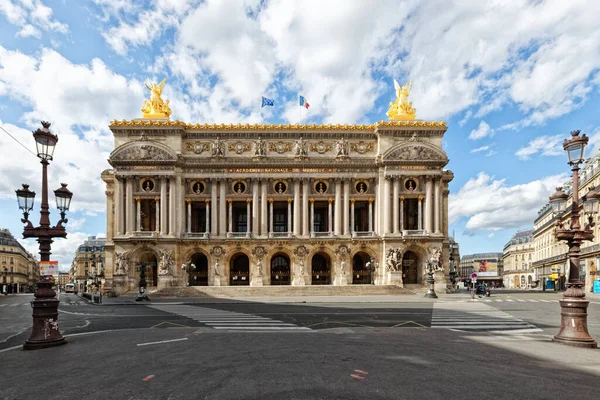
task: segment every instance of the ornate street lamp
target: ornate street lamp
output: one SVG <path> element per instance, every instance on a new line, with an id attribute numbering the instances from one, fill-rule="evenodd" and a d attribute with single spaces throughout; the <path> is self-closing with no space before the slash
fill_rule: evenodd
<path id="1" fill-rule="evenodd" d="M 588 214 L 589 222 L 582 230 L 580 225 L 579 200 L 579 185 L 578 176 L 579 166 L 584 160 L 584 149 L 589 140 L 586 135 L 579 136 L 580 130 L 571 131 L 572 139 L 563 141 L 563 148 L 567 151 L 569 163 L 572 167 L 573 175 L 571 215 L 569 228 L 564 228 L 562 223 L 557 221 L 555 231 L 556 238 L 567 242 L 569 249 L 568 253 L 569 263 L 569 280 L 561 302 L 561 327 L 559 332 L 552 341 L 572 346 L 591 348 L 596 348 L 597 344 L 587 331 L 587 310 L 589 303 L 585 298 L 584 284 L 580 280 L 580 245 L 585 240 L 593 240 L 594 236 L 591 228 L 594 226 L 593 217 L 598 211 L 599 194 L 593 189 L 584 198 L 584 211 Z M 550 203 L 554 212 L 559 213 L 565 209 L 567 195 L 558 187 L 556 192 L 550 198 Z"/>
<path id="2" fill-rule="evenodd" d="M 36 142 L 37 156 L 41 159 L 42 169 L 42 193 L 40 225 L 35 228 L 28 218 L 34 202 L 35 193 L 29 190 L 29 186 L 24 183 L 22 189 L 16 190 L 19 207 L 23 213 L 22 223 L 26 224 L 23 233 L 23 238 L 38 238 L 40 261 L 50 261 L 51 247 L 54 237 L 66 238 L 67 234 L 62 224 L 67 222 L 65 215 L 70 205 L 72 193 L 66 188 L 67 184 L 61 184 L 62 187 L 55 191 L 57 206 L 61 213 L 61 219 L 55 227 L 50 226 L 48 195 L 47 168 L 49 161 L 53 159 L 54 149 L 59 137 L 49 131 L 50 122 L 41 121 L 43 128 L 36 130 L 33 135 Z M 57 321 L 59 300 L 55 298 L 52 280 L 41 276 L 39 281 L 36 285 L 34 296 L 35 300 L 31 302 L 33 310 L 33 327 L 30 337 L 22 347 L 27 350 L 50 347 L 65 344 L 66 340 L 60 333 Z"/>
<path id="3" fill-rule="evenodd" d="M 191 260 L 186 263 L 182 264 L 181 268 L 184 270 L 188 273 L 188 286 L 194 286 L 196 282 L 194 281 L 197 278 L 194 275 L 194 280 L 192 279 L 192 274 L 195 269 L 196 269 L 196 266 Z"/>
<path id="4" fill-rule="evenodd" d="M 424 297 L 429 298 L 439 298 L 435 292 L 434 285 L 435 282 L 434 277 L 434 273 L 443 270 L 443 268 L 440 261 L 441 261 L 439 255 L 433 254 L 430 258 L 426 260 L 426 269 L 428 276 L 427 281 L 426 279 L 427 285 L 427 292 Z"/>
<path id="5" fill-rule="evenodd" d="M 135 300 L 136 301 L 150 301 L 149 297 L 147 296 L 146 289 L 147 285 L 145 272 L 146 268 L 152 266 L 145 263 L 139 263 L 137 266 L 138 271 L 140 272 L 139 291 L 138 295 Z"/>

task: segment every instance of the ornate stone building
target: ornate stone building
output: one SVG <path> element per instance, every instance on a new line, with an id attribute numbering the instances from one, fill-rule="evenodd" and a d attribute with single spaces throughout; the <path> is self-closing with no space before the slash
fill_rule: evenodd
<path id="1" fill-rule="evenodd" d="M 101 287 L 104 276 L 104 255 L 106 238 L 101 238 L 94 236 L 89 236 L 77 249 L 72 262 L 69 274 L 71 282 L 75 283 L 77 291 L 84 292 L 96 287 Z"/>
<path id="2" fill-rule="evenodd" d="M 169 110 L 162 117 L 112 122 L 110 126 L 115 140 L 115 148 L 108 159 L 113 168 L 102 173 L 107 195 L 106 289 L 118 294 L 138 288 L 140 265 L 147 267 L 148 285 L 160 287 L 195 285 L 325 285 L 378 284 L 423 285 L 426 280 L 424 262 L 440 249 L 443 272 L 435 275 L 437 289 L 445 289 L 448 279 L 448 184 L 453 178 L 453 172 L 443 169 L 449 161 L 441 145 L 446 123 L 403 119 L 400 110 L 413 110 L 406 101 L 406 86 L 397 86 L 397 103 L 391 103 L 392 121 L 366 125 L 287 125 L 191 124 L 168 120 Z M 162 100 L 159 96 L 154 109 L 144 111 L 156 116 Z"/>
<path id="3" fill-rule="evenodd" d="M 25 250 L 25 249 L 13 236 L 8 229 L 0 229 L 0 291 L 8 293 L 22 293 L 32 291 L 40 276 L 39 265 L 34 256 Z"/>
<path id="4" fill-rule="evenodd" d="M 505 288 L 519 288 L 524 289 L 531 288 L 534 280 L 533 260 L 534 253 L 533 230 L 521 230 L 516 232 L 510 240 L 505 244 L 503 252 L 503 283 Z"/>

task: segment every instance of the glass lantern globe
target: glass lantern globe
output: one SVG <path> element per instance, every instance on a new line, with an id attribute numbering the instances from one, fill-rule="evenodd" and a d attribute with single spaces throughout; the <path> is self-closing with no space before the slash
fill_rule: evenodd
<path id="1" fill-rule="evenodd" d="M 58 136 L 51 133 L 48 128 L 52 125 L 48 122 L 42 121 L 43 129 L 37 129 L 33 134 L 36 144 L 37 152 L 37 156 L 43 160 L 52 160 L 55 147 L 58 140 Z"/>

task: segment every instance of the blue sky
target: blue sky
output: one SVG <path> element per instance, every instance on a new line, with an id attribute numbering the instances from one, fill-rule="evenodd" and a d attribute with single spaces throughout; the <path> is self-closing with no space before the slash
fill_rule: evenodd
<path id="1" fill-rule="evenodd" d="M 143 81 L 167 78 L 165 93 L 173 111 L 172 118 L 188 122 L 347 123 L 372 123 L 386 119 L 387 104 L 394 98 L 393 80 L 414 82 L 411 97 L 419 119 L 447 121 L 448 129 L 443 144 L 456 178 L 450 184 L 450 230 L 454 232 L 463 254 L 500 251 L 516 230 L 529 228 L 555 186 L 569 178 L 562 140 L 574 129 L 580 129 L 591 137 L 588 156 L 598 153 L 600 138 L 600 32 L 595 17 L 600 14 L 600 1 L 516 1 L 498 2 L 365 0 L 341 1 L 162 0 L 146 1 L 114 0 L 5 0 L 0 3 L 0 125 L 33 151 L 31 132 L 48 119 L 59 139 L 48 182 L 52 190 L 67 182 L 74 193 L 67 240 L 56 240 L 52 249 L 63 267 L 69 265 L 75 249 L 88 235 L 105 234 L 105 195 L 100 176 L 113 145 L 108 121 L 140 117 L 139 109 L 146 95 Z M 0 165 L 0 225 L 19 237 L 22 229 L 14 191 L 26 182 L 39 194 L 41 169 L 35 157 L 0 130 L 0 145 L 4 153 Z M 305 95 L 312 108 L 300 116 L 297 94 Z M 275 107 L 260 109 L 260 95 L 275 99 Z M 37 242 L 26 240 L 25 246 L 37 254 Z M 56 222 L 57 213 L 52 209 L 51 219 Z M 32 214 L 37 222 L 38 208 Z"/>

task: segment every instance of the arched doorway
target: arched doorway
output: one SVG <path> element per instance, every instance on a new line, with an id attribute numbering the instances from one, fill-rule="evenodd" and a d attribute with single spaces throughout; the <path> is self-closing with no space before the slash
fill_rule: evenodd
<path id="1" fill-rule="evenodd" d="M 139 280 L 139 273 L 140 275 L 139 267 L 145 266 L 145 274 L 147 286 L 158 286 L 158 282 L 157 259 L 153 253 L 147 252 L 141 255 L 138 262 L 136 266 L 136 271 Z"/>
<path id="2" fill-rule="evenodd" d="M 404 284 L 418 284 L 418 256 L 414 252 L 410 251 L 406 251 L 403 256 L 402 261 L 402 275 Z"/>
<path id="3" fill-rule="evenodd" d="M 327 255 L 322 253 L 318 253 L 313 256 L 311 261 L 312 281 L 311 280 L 312 285 L 327 285 L 331 283 L 331 264 L 330 259 Z"/>
<path id="4" fill-rule="evenodd" d="M 514 276 L 513 282 L 513 286 L 514 288 L 518 288 L 519 286 L 519 276 Z"/>
<path id="5" fill-rule="evenodd" d="M 233 256 L 230 262 L 230 285 L 249 285 L 249 259 L 247 255 L 241 253 Z"/>
<path id="6" fill-rule="evenodd" d="M 352 275 L 353 273 L 352 282 L 354 284 L 371 284 L 372 280 L 372 269 L 367 268 L 367 264 L 370 258 L 368 254 L 364 252 L 359 252 L 354 255 L 353 260 Z"/>
<path id="7" fill-rule="evenodd" d="M 528 279 L 528 286 L 531 287 L 532 285 L 532 277 L 530 274 L 527 279 Z"/>
<path id="8" fill-rule="evenodd" d="M 189 269 L 188 282 L 189 286 L 208 286 L 208 260 L 206 256 L 202 253 L 195 253 L 191 258 L 191 264 Z"/>
<path id="9" fill-rule="evenodd" d="M 523 274 L 521 277 L 521 288 L 523 288 L 527 285 L 526 284 L 525 281 L 526 283 L 525 277 Z"/>
<path id="10" fill-rule="evenodd" d="M 270 263 L 271 267 L 271 285 L 290 285 L 290 260 L 288 256 L 284 254 L 278 254 L 273 256 Z"/>

